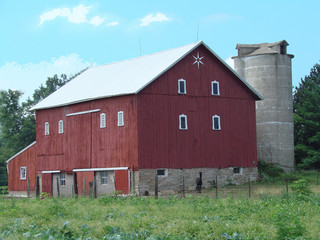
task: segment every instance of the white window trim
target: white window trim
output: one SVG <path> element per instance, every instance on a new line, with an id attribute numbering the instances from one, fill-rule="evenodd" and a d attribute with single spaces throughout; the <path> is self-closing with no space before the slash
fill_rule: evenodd
<path id="1" fill-rule="evenodd" d="M 182 130 L 188 130 L 187 120 L 187 116 L 183 114 L 179 115 L 179 129 Z M 181 123 L 181 119 L 184 118 L 185 118 L 185 128 L 182 128 Z"/>
<path id="2" fill-rule="evenodd" d="M 182 79 L 179 79 L 178 82 L 178 93 L 181 94 L 186 94 L 187 93 L 186 86 L 186 80 Z M 181 91 L 180 86 L 180 82 L 183 82 L 184 88 L 184 92 Z"/>
<path id="3" fill-rule="evenodd" d="M 20 180 L 26 180 L 27 176 L 27 167 L 25 166 L 21 167 L 20 168 Z M 24 170 L 24 177 L 22 174 L 22 170 Z"/>
<path id="4" fill-rule="evenodd" d="M 220 116 L 216 115 L 212 116 L 212 129 L 215 130 L 221 130 L 221 125 Z M 215 128 L 214 125 L 214 119 L 217 118 L 218 118 L 219 128 Z"/>
<path id="5" fill-rule="evenodd" d="M 243 174 L 243 168 L 241 167 L 233 167 L 233 174 Z M 239 173 L 235 173 L 235 168 L 238 168 L 239 169 Z"/>
<path id="6" fill-rule="evenodd" d="M 216 96 L 220 95 L 220 93 L 219 82 L 215 80 L 211 82 L 211 94 Z M 214 94 L 213 89 L 214 89 L 213 86 L 216 82 L 217 86 L 217 94 Z"/>
<path id="7" fill-rule="evenodd" d="M 107 171 L 103 171 L 100 173 L 101 181 L 101 185 L 105 185 L 108 184 L 108 172 Z M 103 179 L 106 179 L 106 183 L 103 183 Z M 103 177 L 102 174 L 105 173 L 106 173 L 106 176 Z"/>
<path id="8" fill-rule="evenodd" d="M 101 113 L 100 116 L 100 128 L 106 128 L 106 114 L 105 113 Z"/>
<path id="9" fill-rule="evenodd" d="M 64 127 L 63 120 L 60 120 L 59 123 L 58 127 L 59 129 L 59 134 L 62 134 L 64 131 Z"/>
<path id="10" fill-rule="evenodd" d="M 158 177 L 168 177 L 168 169 L 157 169 L 157 171 L 160 170 L 164 170 L 164 175 L 159 175 L 157 174 Z"/>
<path id="11" fill-rule="evenodd" d="M 118 126 L 124 126 L 124 115 L 123 111 L 119 111 L 118 114 Z"/>
<path id="12" fill-rule="evenodd" d="M 60 172 L 60 186 L 65 186 L 66 184 L 66 175 L 63 171 L 63 173 Z M 61 177 L 64 176 L 64 178 Z M 61 183 L 64 182 L 64 184 Z"/>
<path id="13" fill-rule="evenodd" d="M 45 122 L 45 135 L 49 135 L 50 131 L 49 130 L 49 122 Z"/>

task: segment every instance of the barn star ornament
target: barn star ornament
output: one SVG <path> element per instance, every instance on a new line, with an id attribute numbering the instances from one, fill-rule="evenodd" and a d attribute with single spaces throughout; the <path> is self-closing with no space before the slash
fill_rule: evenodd
<path id="1" fill-rule="evenodd" d="M 197 57 L 193 56 L 194 60 L 195 58 L 195 63 L 194 61 L 193 65 L 196 64 L 198 65 L 198 70 L 201 63 L 203 66 L 204 64 L 201 60 L 205 57 L 199 57 L 199 52 L 197 52 Z"/>

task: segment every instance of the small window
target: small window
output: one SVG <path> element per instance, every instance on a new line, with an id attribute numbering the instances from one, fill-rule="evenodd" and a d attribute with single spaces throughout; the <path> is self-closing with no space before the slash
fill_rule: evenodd
<path id="1" fill-rule="evenodd" d="M 61 187 L 62 185 L 66 185 L 66 182 L 65 173 L 60 173 L 60 183 Z"/>
<path id="2" fill-rule="evenodd" d="M 234 167 L 233 169 L 233 173 L 236 174 L 241 174 L 242 172 L 242 168 L 238 167 Z"/>
<path id="3" fill-rule="evenodd" d="M 166 169 L 157 169 L 157 176 L 168 176 L 168 170 Z"/>
<path id="4" fill-rule="evenodd" d="M 59 123 L 59 134 L 62 134 L 64 130 L 63 129 L 63 120 L 60 120 Z"/>
<path id="5" fill-rule="evenodd" d="M 188 129 L 187 126 L 187 116 L 183 114 L 179 116 L 179 129 L 183 130 L 187 130 Z"/>
<path id="6" fill-rule="evenodd" d="M 183 79 L 179 79 L 178 82 L 178 93 L 181 94 L 186 94 L 186 81 Z"/>
<path id="7" fill-rule="evenodd" d="M 213 130 L 221 130 L 220 120 L 220 116 L 215 115 L 215 116 L 212 117 L 213 126 Z"/>
<path id="8" fill-rule="evenodd" d="M 27 168 L 25 167 L 21 167 L 20 170 L 20 179 L 22 180 L 26 180 L 26 176 L 27 172 L 26 174 Z"/>
<path id="9" fill-rule="evenodd" d="M 100 128 L 106 128 L 106 115 L 107 114 L 104 113 L 100 114 Z"/>
<path id="10" fill-rule="evenodd" d="M 124 126 L 124 115 L 123 111 L 119 111 L 118 114 L 118 126 Z"/>
<path id="11" fill-rule="evenodd" d="M 107 172 L 105 171 L 103 172 L 101 172 L 101 184 L 107 184 Z"/>
<path id="12" fill-rule="evenodd" d="M 45 135 L 49 135 L 49 122 L 46 122 L 45 125 Z"/>
<path id="13" fill-rule="evenodd" d="M 220 95 L 219 86 L 219 82 L 216 81 L 212 81 L 212 95 Z"/>

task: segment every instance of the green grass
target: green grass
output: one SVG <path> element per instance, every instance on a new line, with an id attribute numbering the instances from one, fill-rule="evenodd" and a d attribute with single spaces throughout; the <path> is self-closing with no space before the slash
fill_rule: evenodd
<path id="1" fill-rule="evenodd" d="M 0 199 L 0 238 L 7 239 L 319 239 L 320 225 L 320 200 L 319 196 L 304 197 L 286 194 L 278 197 L 267 197 L 251 199 L 246 198 L 238 199 L 227 198 L 223 199 L 214 199 L 207 197 L 194 197 L 188 194 L 186 198 L 171 197 L 155 199 L 151 197 L 106 197 L 99 199 L 82 198 L 70 199 L 63 198 L 57 199 L 50 198 L 42 200 L 34 199 Z"/>

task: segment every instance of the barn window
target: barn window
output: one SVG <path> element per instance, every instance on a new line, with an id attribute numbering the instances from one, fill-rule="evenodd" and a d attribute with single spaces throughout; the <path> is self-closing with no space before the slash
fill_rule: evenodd
<path id="1" fill-rule="evenodd" d="M 62 134 L 64 132 L 63 125 L 63 120 L 60 120 L 59 123 L 59 127 L 58 125 L 59 129 L 59 134 Z"/>
<path id="2" fill-rule="evenodd" d="M 185 130 L 189 129 L 187 127 L 187 116 L 183 114 L 179 116 L 179 129 L 181 130 Z"/>
<path id="3" fill-rule="evenodd" d="M 60 183 L 61 187 L 62 185 L 66 185 L 66 180 L 65 173 L 60 173 Z"/>
<path id="4" fill-rule="evenodd" d="M 118 114 L 118 126 L 124 126 L 124 115 L 123 111 L 119 111 Z"/>
<path id="5" fill-rule="evenodd" d="M 26 180 L 26 174 L 27 168 L 25 167 L 21 167 L 20 170 L 20 180 Z"/>
<path id="6" fill-rule="evenodd" d="M 168 176 L 168 169 L 157 169 L 157 176 Z"/>
<path id="7" fill-rule="evenodd" d="M 212 95 L 220 95 L 219 86 L 219 82 L 217 81 L 213 81 L 211 82 L 212 88 Z"/>
<path id="8" fill-rule="evenodd" d="M 186 94 L 186 81 L 183 79 L 179 79 L 178 82 L 178 93 L 181 94 Z"/>
<path id="9" fill-rule="evenodd" d="M 101 184 L 107 184 L 107 172 L 105 171 L 100 173 L 101 175 Z"/>
<path id="10" fill-rule="evenodd" d="M 46 122 L 45 125 L 45 135 L 49 135 L 49 122 Z"/>
<path id="11" fill-rule="evenodd" d="M 100 128 L 106 128 L 106 114 L 105 113 L 101 113 L 100 116 Z"/>
<path id="12" fill-rule="evenodd" d="M 221 130 L 220 120 L 220 116 L 216 115 L 215 114 L 212 118 L 213 130 Z"/>
<path id="13" fill-rule="evenodd" d="M 234 167 L 233 169 L 233 173 L 236 174 L 242 174 L 242 168 L 238 167 Z"/>

